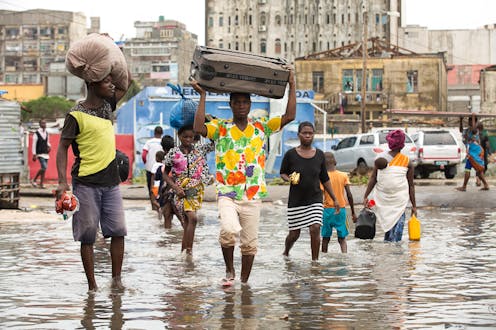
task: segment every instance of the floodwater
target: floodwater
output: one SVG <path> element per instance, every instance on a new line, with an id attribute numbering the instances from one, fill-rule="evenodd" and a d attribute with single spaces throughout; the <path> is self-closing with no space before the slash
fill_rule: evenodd
<path id="1" fill-rule="evenodd" d="M 166 231 L 144 201 L 143 206 L 126 210 L 128 229 L 123 275 L 126 290 L 118 293 L 110 288 L 111 273 L 107 242 L 100 238 L 95 245 L 95 261 L 99 291 L 95 294 L 88 294 L 77 243 L 72 241 L 70 221 L 30 219 L 0 222 L 0 327 L 28 329 L 162 329 L 166 328 L 215 329 L 444 329 L 495 329 L 496 322 L 496 213 L 473 212 L 468 210 L 419 210 L 419 218 L 424 226 L 421 242 L 409 242 L 406 228 L 403 242 L 396 244 L 383 244 L 380 232 L 374 241 L 360 241 L 350 236 L 347 255 L 341 254 L 335 237 L 331 240 L 330 253 L 323 255 L 318 263 L 311 263 L 308 231 L 303 231 L 288 260 L 281 258 L 286 233 L 285 206 L 265 203 L 260 231 L 260 246 L 248 287 L 237 283 L 232 289 L 222 289 L 219 284 L 224 272 L 224 265 L 217 239 L 218 228 L 215 204 L 205 204 L 197 230 L 193 259 L 189 260 L 179 254 L 182 230 L 176 221 L 173 229 Z M 239 275 L 240 257 L 237 248 L 235 263 Z"/>

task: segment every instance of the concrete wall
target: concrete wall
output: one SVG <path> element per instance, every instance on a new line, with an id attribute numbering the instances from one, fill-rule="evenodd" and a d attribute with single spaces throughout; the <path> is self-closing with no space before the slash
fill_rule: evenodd
<path id="1" fill-rule="evenodd" d="M 411 25 L 399 29 L 399 45 L 402 47 L 418 53 L 447 52 L 447 64 L 489 64 L 496 63 L 496 30 L 492 27 L 470 30 L 428 30 L 427 28 L 416 25 Z"/>
<path id="2" fill-rule="evenodd" d="M 36 99 L 40 97 L 44 96 L 44 88 L 43 84 L 20 84 L 16 85 L 0 85 L 0 90 L 6 90 L 9 92 L 1 97 L 3 98 L 11 100 L 16 100 L 20 102 L 28 101 Z"/>
<path id="3" fill-rule="evenodd" d="M 481 73 L 481 112 L 496 113 L 496 66 L 491 70 L 486 70 Z"/>

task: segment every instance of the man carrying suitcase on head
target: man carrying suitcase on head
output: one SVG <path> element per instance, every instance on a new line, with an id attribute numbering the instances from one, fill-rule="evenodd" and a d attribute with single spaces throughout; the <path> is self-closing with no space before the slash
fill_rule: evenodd
<path id="1" fill-rule="evenodd" d="M 247 118 L 251 108 L 250 93 L 231 93 L 229 103 L 233 116 L 232 120 L 215 119 L 205 124 L 205 110 L 206 92 L 194 79 L 191 84 L 200 95 L 200 99 L 194 122 L 194 128 L 197 133 L 214 141 L 216 156 L 216 184 L 221 228 L 219 238 L 226 267 L 226 276 L 223 280 L 223 286 L 230 286 L 234 284 L 235 274 L 233 261 L 234 247 L 238 236 L 242 257 L 241 282 L 246 283 L 249 277 L 258 245 L 258 228 L 261 205 L 261 199 L 267 195 L 265 179 L 265 155 L 264 144 L 269 135 L 280 130 L 285 125 L 295 119 L 296 110 L 296 93 L 294 73 L 290 70 L 289 79 L 289 96 L 285 114 L 279 117 L 263 118 L 252 120 Z"/>

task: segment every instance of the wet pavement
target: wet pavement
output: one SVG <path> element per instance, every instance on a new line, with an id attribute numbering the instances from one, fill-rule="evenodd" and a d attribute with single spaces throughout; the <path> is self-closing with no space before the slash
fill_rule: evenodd
<path id="1" fill-rule="evenodd" d="M 101 289 L 95 294 L 86 293 L 86 282 L 79 255 L 79 245 L 72 241 L 71 221 L 64 221 L 50 210 L 53 200 L 43 197 L 24 197 L 21 206 L 35 211 L 18 213 L 0 211 L 0 327 L 28 329 L 162 329 L 166 328 L 215 329 L 401 329 L 475 329 L 494 329 L 496 325 L 496 213 L 492 207 L 483 208 L 480 204 L 470 208 L 444 201 L 448 205 L 438 205 L 437 198 L 454 193 L 453 186 L 440 185 L 428 191 L 418 185 L 417 196 L 422 205 L 418 217 L 422 222 L 422 239 L 418 242 L 409 242 L 406 227 L 403 242 L 396 244 L 383 243 L 380 231 L 373 241 L 362 241 L 349 236 L 348 254 L 341 254 L 335 236 L 331 239 L 330 252 L 321 256 L 319 262 L 311 263 L 309 233 L 305 229 L 287 261 L 281 256 L 287 229 L 285 214 L 284 190 L 263 205 L 260 233 L 260 246 L 248 287 L 237 284 L 229 290 L 220 287 L 224 266 L 218 242 L 218 223 L 215 203 L 206 203 L 200 213 L 192 259 L 185 258 L 180 253 L 182 229 L 175 218 L 173 229 L 165 230 L 146 201 L 129 198 L 125 199 L 128 233 L 123 273 L 124 292 L 115 291 L 110 288 L 111 271 L 108 250 L 109 242 L 99 238 L 95 246 L 96 279 Z M 470 186 L 468 193 L 458 193 L 460 200 L 483 200 L 492 195 Z M 235 263 L 239 275 L 240 255 L 236 248 Z"/>

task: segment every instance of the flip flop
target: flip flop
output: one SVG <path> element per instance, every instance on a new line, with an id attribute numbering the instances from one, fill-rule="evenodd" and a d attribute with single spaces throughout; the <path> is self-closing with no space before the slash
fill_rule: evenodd
<path id="1" fill-rule="evenodd" d="M 234 285 L 235 281 L 235 279 L 233 278 L 223 278 L 221 281 L 221 283 L 222 287 L 226 288 L 228 287 L 232 287 Z"/>

